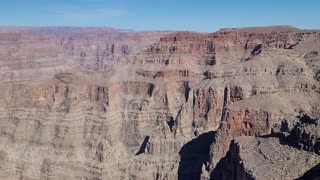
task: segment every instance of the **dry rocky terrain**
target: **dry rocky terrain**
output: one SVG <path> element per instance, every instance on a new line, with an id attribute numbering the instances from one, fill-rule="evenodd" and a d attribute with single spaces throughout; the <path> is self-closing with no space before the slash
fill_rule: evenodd
<path id="1" fill-rule="evenodd" d="M 320 30 L 302 30 L 288 26 L 231 29 L 222 29 L 214 33 L 178 32 L 125 32 L 110 28 L 45 27 L 41 28 L 19 27 L 0 27 L 0 179 L 17 180 L 47 179 L 58 180 L 64 179 L 103 180 L 119 179 L 130 180 L 225 180 L 258 180 L 279 179 L 320 180 Z"/>

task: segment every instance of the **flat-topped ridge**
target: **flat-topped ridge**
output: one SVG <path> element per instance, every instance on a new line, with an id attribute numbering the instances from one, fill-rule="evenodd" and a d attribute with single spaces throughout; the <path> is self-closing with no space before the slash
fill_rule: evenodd
<path id="1" fill-rule="evenodd" d="M 253 27 L 235 28 L 223 28 L 218 31 L 219 32 L 240 32 L 257 33 L 263 33 L 280 32 L 296 31 L 301 30 L 297 28 L 289 25 L 286 26 L 269 26 L 257 27 Z"/>

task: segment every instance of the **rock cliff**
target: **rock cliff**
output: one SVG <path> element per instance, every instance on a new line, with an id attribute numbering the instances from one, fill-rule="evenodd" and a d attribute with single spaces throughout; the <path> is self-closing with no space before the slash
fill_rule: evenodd
<path id="1" fill-rule="evenodd" d="M 235 179 L 293 179 L 310 177 L 317 178 L 313 173 L 320 162 L 319 149 L 320 88 L 320 31 L 307 31 L 285 26 L 256 28 L 222 29 L 214 33 L 176 32 L 123 32 L 110 28 L 28 28 L 0 27 L 0 66 L 1 70 L 0 113 L 0 179 L 117 179 L 144 180 Z"/>

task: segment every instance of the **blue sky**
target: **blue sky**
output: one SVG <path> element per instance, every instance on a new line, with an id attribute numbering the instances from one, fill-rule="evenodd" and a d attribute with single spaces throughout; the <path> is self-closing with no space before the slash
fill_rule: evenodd
<path id="1" fill-rule="evenodd" d="M 107 26 L 122 29 L 145 30 L 188 30 L 206 32 L 212 32 L 224 27 L 238 27 L 259 26 L 282 25 L 292 25 L 304 29 L 320 29 L 320 0 L 208 0 L 1 0 L 0 13 L 0 26 Z"/>

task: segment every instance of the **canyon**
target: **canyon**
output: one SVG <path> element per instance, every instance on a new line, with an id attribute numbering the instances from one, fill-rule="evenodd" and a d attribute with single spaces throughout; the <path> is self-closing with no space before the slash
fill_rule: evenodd
<path id="1" fill-rule="evenodd" d="M 320 179 L 320 30 L 303 30 L 288 26 L 274 26 L 270 27 L 238 28 L 225 28 L 213 33 L 158 31 L 132 32 L 123 31 L 112 28 L 85 27 L 0 27 L 0 78 L 1 84 L 0 101 L 0 179 L 48 179 L 52 180 L 69 179 L 97 180 L 112 179 L 145 180 L 216 180 L 315 179 Z"/>

